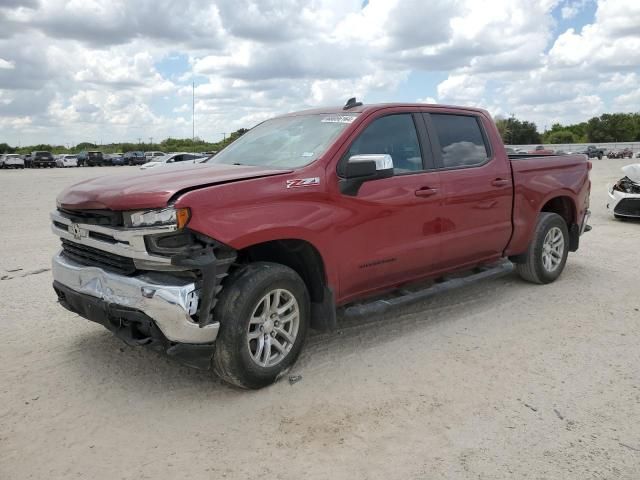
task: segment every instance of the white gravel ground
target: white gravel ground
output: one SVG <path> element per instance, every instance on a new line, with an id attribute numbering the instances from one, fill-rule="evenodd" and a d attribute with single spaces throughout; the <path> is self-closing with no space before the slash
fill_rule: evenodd
<path id="1" fill-rule="evenodd" d="M 271 478 L 298 479 L 640 479 L 640 223 L 615 221 L 605 212 L 606 184 L 621 177 L 620 167 L 630 161 L 606 160 L 593 162 L 592 232 L 585 236 L 579 253 L 571 254 L 564 274 L 554 285 L 536 286 L 521 282 L 515 275 L 456 291 L 389 316 L 356 323 L 342 321 L 338 333 L 312 335 L 292 374 L 303 376 L 294 386 L 285 381 L 260 391 L 241 391 L 227 386 L 208 373 L 185 368 L 152 351 L 127 347 L 101 327 L 67 312 L 56 304 L 48 268 L 59 241 L 49 232 L 48 212 L 54 208 L 56 194 L 65 186 L 88 177 L 121 172 L 131 167 L 0 171 L 3 205 L 0 215 L 0 479 Z"/>

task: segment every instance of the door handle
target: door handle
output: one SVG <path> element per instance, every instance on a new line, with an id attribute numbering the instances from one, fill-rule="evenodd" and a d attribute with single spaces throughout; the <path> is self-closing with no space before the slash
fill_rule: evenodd
<path id="1" fill-rule="evenodd" d="M 434 188 L 424 187 L 415 191 L 415 195 L 421 197 L 428 197 L 434 195 L 438 192 L 438 190 Z"/>
<path id="2" fill-rule="evenodd" d="M 497 178 L 491 182 L 491 185 L 498 187 L 506 186 L 510 184 L 510 180 L 507 179 Z"/>

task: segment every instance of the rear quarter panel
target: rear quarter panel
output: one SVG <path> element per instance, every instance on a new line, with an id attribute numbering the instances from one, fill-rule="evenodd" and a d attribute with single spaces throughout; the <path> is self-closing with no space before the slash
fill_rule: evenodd
<path id="1" fill-rule="evenodd" d="M 524 158 L 511 160 L 514 189 L 513 237 L 506 251 L 506 255 L 516 255 L 526 251 L 535 227 L 539 213 L 547 202 L 556 197 L 568 197 L 573 205 L 573 222 L 579 224 L 582 220 L 589 205 L 590 182 L 587 155 L 572 155 Z"/>

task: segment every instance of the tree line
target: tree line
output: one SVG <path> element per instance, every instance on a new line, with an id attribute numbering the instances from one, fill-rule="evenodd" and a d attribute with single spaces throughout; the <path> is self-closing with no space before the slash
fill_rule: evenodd
<path id="1" fill-rule="evenodd" d="M 90 142 L 83 142 L 69 148 L 63 145 L 59 145 L 41 144 L 17 147 L 4 143 L 0 143 L 0 154 L 7 153 L 13 153 L 24 154 L 39 150 L 48 151 L 54 154 L 71 153 L 77 153 L 88 150 L 98 150 L 104 153 L 123 153 L 129 151 L 153 151 L 176 152 L 184 151 L 189 152 L 219 151 L 249 130 L 242 128 L 232 133 L 224 139 L 218 142 L 208 142 L 197 137 L 195 139 L 187 138 L 189 139 L 168 138 L 158 143 L 135 143 L 127 142 L 98 145 Z"/>
<path id="2" fill-rule="evenodd" d="M 587 121 L 571 125 L 562 125 L 558 123 L 552 125 L 550 129 L 540 134 L 535 123 L 527 121 L 522 121 L 512 116 L 508 118 L 496 117 L 496 124 L 505 144 L 516 145 L 521 145 L 541 143 L 548 144 L 595 143 L 626 142 L 640 141 L 640 113 L 613 113 L 591 118 Z"/>

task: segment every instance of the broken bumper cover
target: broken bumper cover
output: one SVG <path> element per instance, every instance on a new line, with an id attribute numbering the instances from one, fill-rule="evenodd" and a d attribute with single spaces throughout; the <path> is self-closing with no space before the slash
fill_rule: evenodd
<path id="1" fill-rule="evenodd" d="M 628 193 L 623 192 L 614 189 L 611 184 L 608 188 L 608 194 L 609 198 L 606 206 L 609 212 L 613 215 L 621 217 L 640 218 L 640 194 Z"/>
<path id="2" fill-rule="evenodd" d="M 213 344 L 218 334 L 219 322 L 214 322 L 202 327 L 190 317 L 197 311 L 199 295 L 194 283 L 165 273 L 155 272 L 132 276 L 126 276 L 109 272 L 97 267 L 79 265 L 60 253 L 53 257 L 52 270 L 55 288 L 63 305 L 88 319 L 105 325 L 104 316 L 112 323 L 120 318 L 130 322 L 122 312 L 132 311 L 143 315 L 151 321 L 169 342 L 189 344 Z M 74 296 L 73 302 L 64 300 L 60 295 L 61 291 L 66 296 Z M 87 305 L 90 303 L 98 305 L 98 307 Z M 90 302 L 96 298 L 98 302 Z"/>

